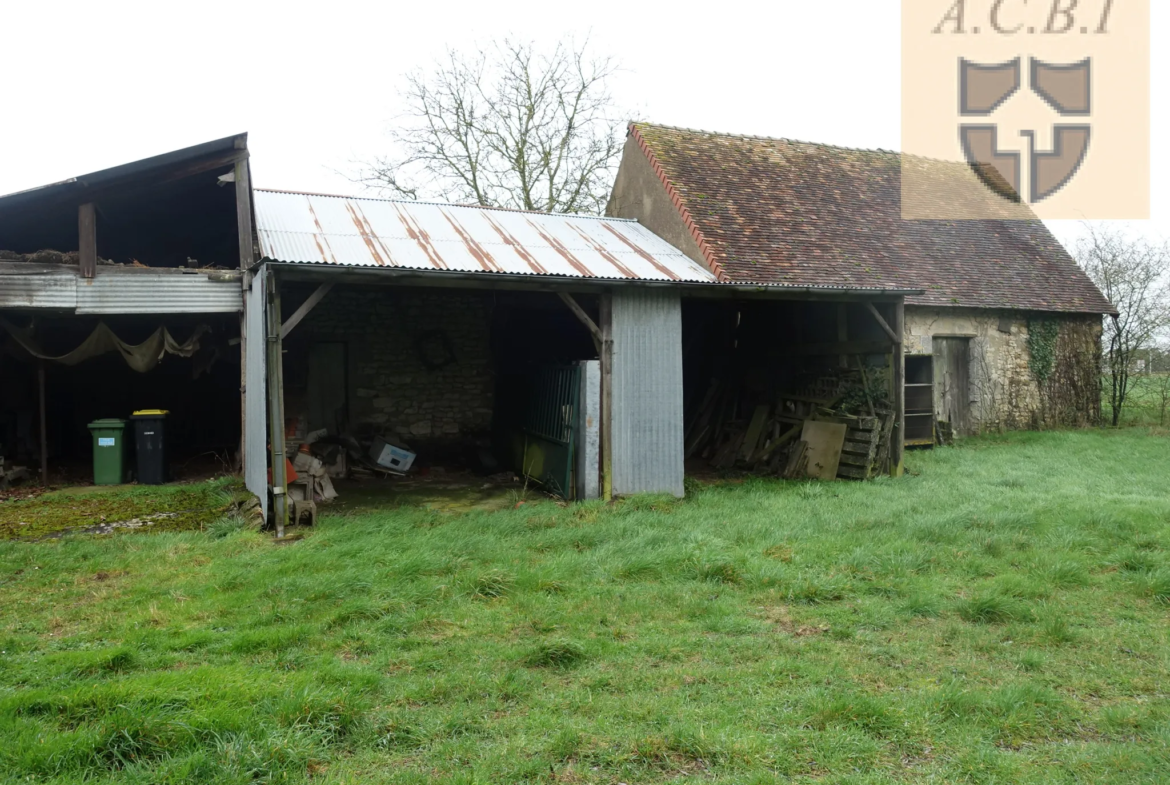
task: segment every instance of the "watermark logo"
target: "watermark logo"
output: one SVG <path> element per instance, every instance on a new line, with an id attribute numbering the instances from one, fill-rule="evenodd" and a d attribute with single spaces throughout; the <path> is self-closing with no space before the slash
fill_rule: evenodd
<path id="1" fill-rule="evenodd" d="M 907 219 L 1029 219 L 1033 218 L 1138 219 L 1149 216 L 1149 0 L 903 0 L 903 139 L 902 212 Z"/>

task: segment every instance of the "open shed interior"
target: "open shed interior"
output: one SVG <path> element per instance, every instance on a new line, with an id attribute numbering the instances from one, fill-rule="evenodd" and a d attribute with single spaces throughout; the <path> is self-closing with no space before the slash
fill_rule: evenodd
<path id="1" fill-rule="evenodd" d="M 154 267 L 239 268 L 239 257 L 234 161 L 243 154 L 243 137 L 225 139 L 0 199 L 0 260 L 18 261 L 33 254 L 33 260 L 76 264 L 81 242 L 81 205 L 92 204 L 98 263 Z"/>
<path id="2" fill-rule="evenodd" d="M 578 402 L 568 380 L 580 362 L 598 357 L 590 333 L 554 293 L 340 283 L 332 288 L 283 341 L 284 405 L 287 437 L 294 446 L 313 440 L 312 449 L 331 463 L 337 451 L 328 445 L 344 443 L 349 457 L 348 476 L 386 473 L 371 456 L 379 439 L 414 454 L 410 474 L 468 472 L 484 475 L 527 473 L 559 495 L 572 496 L 572 478 L 546 471 L 545 455 L 536 448 L 544 430 L 556 438 L 544 448 L 560 453 L 559 465 L 569 460 L 574 436 Z M 282 314 L 286 321 L 310 296 L 319 284 L 288 281 L 281 286 Z M 596 317 L 596 298 L 578 297 L 578 301 Z"/>
<path id="3" fill-rule="evenodd" d="M 892 394 L 892 342 L 864 303 L 805 300 L 759 300 L 688 299 L 683 301 L 684 403 L 686 425 L 685 450 L 688 471 L 697 474 L 734 469 L 792 477 L 810 476 L 806 441 L 822 426 L 806 426 L 808 422 L 844 425 L 836 450 L 843 454 L 824 465 L 825 480 L 834 477 L 865 479 L 888 469 L 889 444 L 894 402 Z M 893 321 L 893 306 L 876 306 L 888 323 Z"/>
<path id="4" fill-rule="evenodd" d="M 139 346 L 163 327 L 180 345 L 197 336 L 197 348 L 188 356 L 165 352 L 152 368 L 141 373 L 130 366 L 119 350 L 107 351 L 71 365 L 35 358 L 5 330 L 0 342 L 0 453 L 9 464 L 26 464 L 34 475 L 40 468 L 40 414 L 38 369 L 43 366 L 49 475 L 52 484 L 92 483 L 93 441 L 87 424 L 103 418 L 128 419 L 135 410 L 167 409 L 166 425 L 170 476 L 176 479 L 195 479 L 229 471 L 237 464 L 240 439 L 240 365 L 238 316 L 230 314 L 187 316 L 115 316 L 95 317 L 6 314 L 3 318 L 50 356 L 61 356 L 77 350 L 102 323 L 125 344 Z M 131 429 L 127 429 L 126 480 L 137 476 Z"/>

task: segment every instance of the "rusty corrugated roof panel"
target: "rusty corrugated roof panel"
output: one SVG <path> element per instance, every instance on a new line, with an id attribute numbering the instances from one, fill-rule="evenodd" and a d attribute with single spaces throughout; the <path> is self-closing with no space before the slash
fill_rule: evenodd
<path id="1" fill-rule="evenodd" d="M 580 278 L 619 279 L 712 283 L 717 280 L 711 272 L 635 221 L 368 198 L 353 198 L 257 189 L 253 193 L 262 257 L 276 261 L 368 267 L 391 267 L 420 270 L 568 276 Z"/>

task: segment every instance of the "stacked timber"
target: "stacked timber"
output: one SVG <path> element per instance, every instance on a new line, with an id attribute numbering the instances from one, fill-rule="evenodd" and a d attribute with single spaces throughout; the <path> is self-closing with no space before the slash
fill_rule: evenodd
<path id="1" fill-rule="evenodd" d="M 781 394 L 771 402 L 744 403 L 745 396 L 736 384 L 718 381 L 713 383 L 687 426 L 685 441 L 686 459 L 703 458 L 712 469 L 723 471 L 736 469 L 763 475 L 797 478 L 806 476 L 808 462 L 806 452 L 808 445 L 800 439 L 806 421 L 840 422 L 847 426 L 837 478 L 867 480 L 882 472 L 888 457 L 893 418 L 884 411 L 858 416 L 842 410 L 841 403 L 848 391 L 861 380 L 853 373 L 836 373 L 814 379 L 795 392 Z"/>

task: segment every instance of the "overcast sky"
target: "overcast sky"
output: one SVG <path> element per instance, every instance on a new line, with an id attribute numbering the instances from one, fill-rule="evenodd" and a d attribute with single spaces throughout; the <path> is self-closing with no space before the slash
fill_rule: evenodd
<path id="1" fill-rule="evenodd" d="M 386 150 L 385 131 L 396 115 L 396 95 L 403 72 L 435 60 L 448 47 L 463 48 L 505 36 L 551 42 L 567 35 L 590 36 L 596 52 L 615 55 L 626 68 L 614 86 L 618 99 L 642 120 L 703 129 L 793 138 L 859 147 L 899 148 L 900 0 L 783 0 L 705 4 L 603 0 L 562 4 L 522 0 L 423 2 L 247 2 L 26 2 L 0 2 L 3 58 L 0 193 L 12 192 L 247 130 L 257 186 L 346 194 L 363 192 L 345 176 L 355 171 L 352 161 Z M 1138 228 L 1170 237 L 1170 156 L 1155 145 L 1170 132 L 1169 2 L 1154 0 L 1154 220 Z M 1066 242 L 1076 229 L 1066 223 L 1053 227 Z"/>

